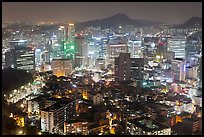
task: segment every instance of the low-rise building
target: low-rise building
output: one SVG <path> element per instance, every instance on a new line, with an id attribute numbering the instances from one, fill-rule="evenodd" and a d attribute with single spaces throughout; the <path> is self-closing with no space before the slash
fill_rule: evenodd
<path id="1" fill-rule="evenodd" d="M 126 127 L 127 125 L 126 129 L 127 127 L 127 132 L 131 134 L 132 135 L 171 135 L 171 128 L 154 120 L 150 119 L 152 118 L 146 117 L 143 117 L 134 119 L 128 121 Z"/>

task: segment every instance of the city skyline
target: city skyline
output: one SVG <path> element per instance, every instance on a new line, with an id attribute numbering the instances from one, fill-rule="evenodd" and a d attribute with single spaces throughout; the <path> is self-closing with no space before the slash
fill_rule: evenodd
<path id="1" fill-rule="evenodd" d="M 202 26 L 201 3 L 114 3 L 73 3 L 5 3 L 3 5 L 2 40 L 2 135 L 202 135 Z"/>
<path id="2" fill-rule="evenodd" d="M 183 23 L 192 17 L 202 17 L 202 3 L 200 2 L 140 2 L 62 2 L 58 3 L 54 2 L 17 2 L 3 2 L 2 7 L 2 21 L 3 23 L 7 22 L 22 21 L 34 22 L 45 21 L 61 22 L 68 21 L 80 22 L 84 22 L 92 20 L 100 19 L 108 17 L 118 13 L 122 13 L 128 16 L 133 19 L 140 19 L 144 20 L 155 21 L 170 24 L 179 24 Z"/>

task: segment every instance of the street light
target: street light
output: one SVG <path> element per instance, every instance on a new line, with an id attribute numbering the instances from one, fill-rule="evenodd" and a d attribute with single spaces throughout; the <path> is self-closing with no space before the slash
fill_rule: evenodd
<path id="1" fill-rule="evenodd" d="M 21 104 L 21 108 L 24 108 L 24 106 L 25 105 Z"/>
<path id="2" fill-rule="evenodd" d="M 23 131 L 21 129 L 18 133 L 21 135 L 22 133 L 23 135 Z"/>

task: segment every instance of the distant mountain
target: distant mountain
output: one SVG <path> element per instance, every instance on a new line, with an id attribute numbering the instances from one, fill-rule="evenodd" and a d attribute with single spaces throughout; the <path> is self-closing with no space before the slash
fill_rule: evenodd
<path id="1" fill-rule="evenodd" d="M 120 26 L 128 25 L 132 25 L 138 27 L 153 26 L 161 24 L 162 23 L 156 22 L 143 20 L 133 19 L 129 18 L 127 15 L 119 13 L 120 14 L 113 15 L 113 16 L 102 19 L 99 19 L 91 21 L 84 22 L 76 24 L 76 30 L 80 30 L 85 28 L 86 27 L 92 26 L 96 27 L 101 26 L 99 27 L 105 28 L 116 27 L 122 25 Z"/>
<path id="2" fill-rule="evenodd" d="M 185 23 L 174 26 L 176 28 L 193 28 L 197 26 L 198 24 L 202 29 L 202 18 L 200 17 L 193 17 L 191 18 L 185 22 Z"/>

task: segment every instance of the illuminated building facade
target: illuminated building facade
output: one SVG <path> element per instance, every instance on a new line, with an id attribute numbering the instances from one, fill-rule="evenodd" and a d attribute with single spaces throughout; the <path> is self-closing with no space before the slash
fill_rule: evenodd
<path id="1" fill-rule="evenodd" d="M 54 45 L 53 52 L 52 51 L 53 57 L 51 58 L 56 59 L 71 59 L 73 60 L 72 64 L 74 67 L 75 53 L 76 47 L 75 38 L 74 34 L 75 30 L 74 24 L 70 23 L 69 22 L 68 26 L 60 26 L 58 29 L 58 42 L 54 44 L 52 45 Z"/>
<path id="2" fill-rule="evenodd" d="M 58 29 L 58 40 L 62 41 L 66 41 L 67 39 L 67 28 L 64 26 L 60 26 Z"/>
<path id="3" fill-rule="evenodd" d="M 64 128 L 64 120 L 65 122 L 68 118 L 68 115 L 73 112 L 75 111 L 75 102 L 71 101 L 61 101 L 63 102 L 58 102 L 54 104 L 53 105 L 46 108 L 41 111 L 41 130 L 42 132 L 57 133 L 63 133 Z"/>
<path id="4" fill-rule="evenodd" d="M 186 58 L 189 59 L 192 57 L 194 57 L 196 55 L 201 55 L 199 54 L 203 51 L 201 50 L 202 48 L 202 44 L 201 40 L 199 36 L 195 37 L 191 37 L 193 38 L 189 37 L 187 40 L 186 45 Z"/>
<path id="5" fill-rule="evenodd" d="M 176 52 L 175 53 L 175 58 L 179 58 L 186 59 L 186 38 L 171 38 L 170 40 L 169 38 L 168 47 L 168 51 Z"/>
<path id="6" fill-rule="evenodd" d="M 61 76 L 65 76 L 67 77 L 72 71 L 72 61 L 69 59 L 53 59 L 51 65 L 52 70 L 54 75 L 58 76 L 57 77 Z"/>
<path id="7" fill-rule="evenodd" d="M 186 78 L 195 79 L 199 78 L 198 77 L 198 66 L 194 66 L 192 67 L 186 67 Z"/>
<path id="8" fill-rule="evenodd" d="M 95 94 L 97 95 L 93 95 L 93 103 L 94 105 L 98 105 L 102 103 L 103 101 L 103 96 L 100 94 Z"/>
<path id="9" fill-rule="evenodd" d="M 144 68 L 144 59 L 142 58 L 132 58 L 130 59 L 131 63 L 131 69 L 130 67 L 131 71 L 130 69 L 131 73 L 131 78 L 137 80 L 143 80 Z"/>
<path id="10" fill-rule="evenodd" d="M 171 69 L 173 73 L 174 71 L 175 78 L 174 76 L 175 79 L 173 80 L 178 81 L 185 81 L 186 79 L 186 60 L 180 59 L 176 59 L 174 60 L 173 60 L 171 64 Z"/>
<path id="11" fill-rule="evenodd" d="M 111 59 L 117 58 L 120 54 L 121 53 L 128 53 L 128 46 L 125 44 L 116 44 L 112 45 L 108 45 L 108 54 L 109 58 L 113 58 Z"/>
<path id="12" fill-rule="evenodd" d="M 9 41 L 9 44 L 10 48 L 24 48 L 28 46 L 28 41 L 24 39 L 17 39 Z"/>
<path id="13" fill-rule="evenodd" d="M 141 48 L 141 43 L 143 42 L 139 39 L 135 40 L 129 40 L 128 43 L 129 51 L 131 59 L 132 58 L 142 58 L 143 56 L 143 52 Z"/>
<path id="14" fill-rule="evenodd" d="M 88 133 L 88 122 L 82 121 L 70 121 L 68 122 L 64 122 L 64 134 L 69 134 L 67 135 L 72 134 L 83 135 L 87 135 Z"/>
<path id="15" fill-rule="evenodd" d="M 7 67 L 11 67 L 13 68 L 26 70 L 32 72 L 35 70 L 35 50 L 31 48 L 27 47 L 26 48 L 16 49 L 12 49 L 9 51 L 5 53 L 5 65 L 6 69 Z"/>

